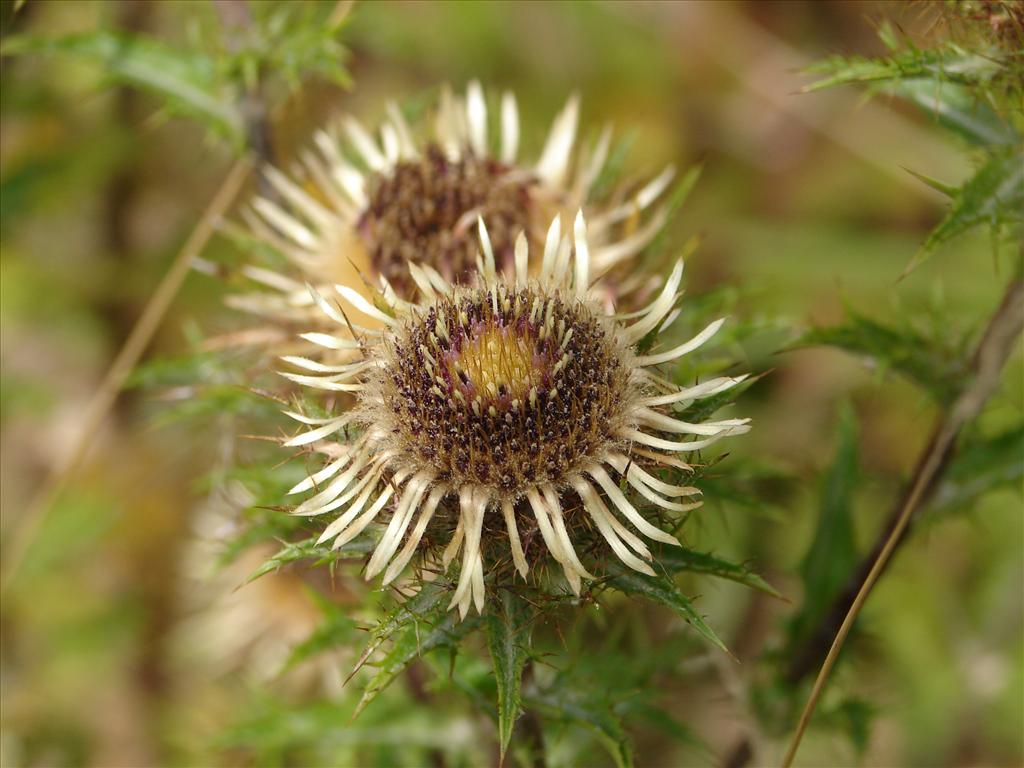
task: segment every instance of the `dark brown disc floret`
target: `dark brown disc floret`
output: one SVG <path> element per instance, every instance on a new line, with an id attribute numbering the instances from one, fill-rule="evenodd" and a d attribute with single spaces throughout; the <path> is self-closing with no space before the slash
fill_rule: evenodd
<path id="1" fill-rule="evenodd" d="M 387 355 L 387 364 L 380 373 L 385 415 L 402 448 L 414 462 L 431 466 L 441 479 L 488 486 L 513 496 L 541 483 L 558 483 L 613 445 L 627 399 L 627 375 L 619 343 L 605 321 L 578 301 L 527 289 L 513 290 L 502 286 L 463 292 L 439 300 L 405 328 Z"/>
<path id="2" fill-rule="evenodd" d="M 515 236 L 528 229 L 533 180 L 521 172 L 494 159 L 467 154 L 455 160 L 449 159 L 437 145 L 431 143 L 419 160 L 399 162 L 390 172 L 372 177 L 369 187 L 369 203 L 358 223 L 358 230 L 367 248 L 371 264 L 377 272 L 387 278 L 401 295 L 409 297 L 414 287 L 408 272 L 408 263 L 428 265 L 439 271 L 450 283 L 462 283 L 475 267 L 479 245 L 476 232 L 477 215 L 484 218 L 499 264 L 511 264 Z"/>

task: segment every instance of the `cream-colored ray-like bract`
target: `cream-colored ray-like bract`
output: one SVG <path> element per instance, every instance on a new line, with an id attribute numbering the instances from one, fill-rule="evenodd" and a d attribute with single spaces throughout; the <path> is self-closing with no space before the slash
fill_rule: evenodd
<path id="1" fill-rule="evenodd" d="M 698 505 L 699 489 L 667 482 L 654 474 L 663 467 L 687 467 L 679 455 L 749 429 L 748 419 L 689 422 L 671 415 L 673 408 L 726 391 L 745 377 L 723 377 L 680 389 L 650 369 L 698 349 L 723 325 L 719 319 L 690 340 L 665 352 L 637 355 L 634 346 L 673 313 L 682 275 L 682 262 L 675 264 L 659 295 L 647 308 L 624 319 L 609 312 L 593 284 L 592 251 L 588 246 L 586 221 L 581 212 L 567 229 L 556 219 L 550 227 L 539 270 L 531 272 L 525 240 L 518 249 L 515 274 L 506 275 L 494 270 L 485 223 L 479 222 L 483 244 L 476 286 L 454 286 L 414 265 L 411 272 L 430 287 L 418 302 L 388 302 L 384 294 L 370 302 L 351 288 L 337 287 L 338 308 L 379 308 L 383 327 L 363 337 L 360 362 L 320 368 L 303 359 L 285 358 L 308 373 L 285 375 L 309 388 L 355 392 L 352 408 L 335 416 L 316 419 L 289 413 L 306 428 L 285 442 L 289 445 L 331 446 L 326 467 L 292 490 L 297 492 L 328 484 L 294 510 L 300 515 L 336 514 L 320 539 L 341 546 L 380 518 L 385 527 L 367 566 L 367 578 L 383 573 L 385 584 L 398 578 L 441 513 L 457 524 L 440 561 L 446 569 L 461 553 L 461 567 L 450 604 L 464 616 L 472 606 L 482 611 L 488 562 L 510 561 L 524 579 L 531 563 L 524 548 L 524 526 L 540 534 L 529 539 L 534 558 L 541 542 L 564 573 L 568 586 L 578 595 L 583 581 L 594 577 L 575 548 L 574 533 L 593 528 L 627 567 L 650 575 L 652 555 L 641 536 L 674 546 L 679 541 L 646 518 L 619 481 L 639 499 L 668 512 L 684 512 Z M 531 376 L 528 367 L 546 355 L 567 353 L 579 333 L 596 335 L 614 354 L 609 364 L 624 372 L 609 413 L 598 414 L 606 428 L 599 445 L 571 458 L 563 475 L 514 484 L 467 480 L 437 463 L 418 459 L 414 447 L 401 443 L 399 414 L 389 412 L 383 384 L 396 365 L 396 349 L 410 347 L 411 331 L 442 345 L 461 332 L 460 350 L 481 350 L 494 369 L 468 367 L 472 375 Z M 465 407 L 465 413 L 502 419 L 499 407 L 511 417 L 539 402 L 535 386 L 505 378 L 500 383 L 504 396 L 482 378 L 473 385 L 492 398 L 465 403 L 471 376 L 463 372 L 464 386 L 451 386 L 450 408 Z M 460 357 L 452 350 L 431 352 L 421 345 L 418 359 L 427 378 L 442 383 Z M 462 307 L 471 305 L 502 319 L 509 312 L 519 324 L 491 325 L 464 317 Z M 595 321 L 585 328 L 555 320 L 551 309 L 557 304 Z M 447 301 L 461 326 L 454 329 L 438 308 Z M 441 407 L 449 407 L 438 383 L 430 388 Z M 571 381 L 552 385 L 570 390 L 550 397 L 574 397 Z M 347 436 L 340 446 L 326 441 L 344 428 Z M 555 375 L 567 358 L 545 363 Z M 543 345 L 523 352 L 523 344 L 535 338 Z M 325 303 L 314 291 L 313 305 Z M 495 529 L 508 534 L 495 539 Z"/>

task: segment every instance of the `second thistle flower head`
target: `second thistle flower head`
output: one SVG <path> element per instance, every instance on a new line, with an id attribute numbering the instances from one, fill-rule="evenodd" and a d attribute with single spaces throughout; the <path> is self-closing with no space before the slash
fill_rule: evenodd
<path id="1" fill-rule="evenodd" d="M 408 300 L 418 289 L 406 266 L 411 261 L 436 271 L 451 285 L 472 282 L 477 251 L 476 219 L 486 221 L 498 271 L 511 275 L 515 237 L 524 231 L 533 250 L 540 250 L 546 228 L 555 214 L 586 210 L 591 222 L 591 259 L 597 271 L 621 268 L 650 244 L 667 220 L 669 205 L 664 196 L 676 173 L 671 166 L 643 184 L 602 191 L 599 181 L 611 165 L 611 129 L 606 127 L 591 147 L 578 142 L 579 100 L 573 95 L 555 119 L 537 158 L 519 150 L 520 122 L 515 97 L 507 91 L 499 100 L 496 131 L 490 126 L 488 102 L 481 84 L 472 81 L 462 97 L 444 88 L 432 112 L 435 119 L 432 131 L 423 119 L 409 123 L 395 104 L 389 105 L 387 119 L 370 129 L 350 115 L 316 133 L 315 148 L 301 154 L 302 161 L 286 173 L 270 166 L 264 172 L 270 195 L 257 197 L 243 215 L 257 241 L 276 250 L 291 263 L 269 270 L 250 263 L 243 273 L 272 291 L 232 296 L 232 306 L 283 321 L 308 321 L 309 298 L 304 282 L 320 287 L 339 281 L 358 284 L 358 272 L 387 280 L 391 291 Z M 622 280 L 619 289 L 637 288 L 636 280 Z"/>
<path id="2" fill-rule="evenodd" d="M 573 535 L 595 527 L 618 558 L 630 568 L 650 574 L 651 553 L 638 534 L 674 545 L 677 540 L 645 519 L 623 488 L 664 510 L 680 512 L 693 508 L 697 488 L 670 484 L 657 476 L 660 468 L 685 466 L 678 456 L 748 429 L 746 418 L 693 424 L 668 415 L 671 408 L 726 390 L 744 378 L 718 378 L 682 390 L 648 370 L 699 347 L 718 330 L 718 319 L 687 343 L 655 354 L 640 355 L 635 346 L 663 323 L 677 301 L 683 266 L 679 261 L 655 301 L 627 318 L 609 315 L 592 293 L 591 262 L 583 216 L 577 215 L 571 237 L 563 235 L 558 217 L 548 231 L 540 264 L 531 267 L 526 237 L 516 240 L 513 274 L 499 272 L 486 228 L 479 222 L 482 252 L 474 286 L 451 286 L 435 271 L 410 264 L 410 276 L 423 298 L 409 303 L 389 291 L 383 296 L 391 310 L 384 312 L 348 286 L 335 286 L 338 297 L 383 325 L 378 329 L 353 327 L 340 309 L 314 291 L 315 303 L 340 326 L 338 334 L 316 336 L 326 347 L 358 349 L 363 359 L 335 367 L 304 358 L 285 358 L 307 373 L 284 373 L 291 380 L 315 388 L 356 393 L 351 409 L 323 420 L 289 414 L 311 427 L 285 443 L 291 446 L 315 444 L 334 459 L 292 492 L 322 488 L 295 510 L 300 515 L 336 514 L 319 539 L 340 547 L 379 519 L 387 524 L 366 569 L 368 579 L 383 572 L 385 584 L 395 579 L 412 559 L 428 531 L 440 528 L 451 534 L 440 560 L 445 568 L 461 553 L 461 570 L 451 605 L 465 615 L 472 603 L 481 611 L 485 600 L 485 574 L 495 563 L 511 561 L 523 578 L 545 549 L 561 567 L 571 588 L 578 594 L 583 579 L 593 577 L 577 552 Z M 322 441 L 343 429 L 347 439 L 338 445 Z"/>

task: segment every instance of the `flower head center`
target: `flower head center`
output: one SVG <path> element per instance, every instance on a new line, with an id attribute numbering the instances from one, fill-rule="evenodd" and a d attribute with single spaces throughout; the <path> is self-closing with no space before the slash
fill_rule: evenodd
<path id="1" fill-rule="evenodd" d="M 514 399 L 527 396 L 532 388 L 543 384 L 545 373 L 549 373 L 554 360 L 553 350 L 540 344 L 528 327 L 509 327 L 490 324 L 481 327 L 477 334 L 467 338 L 458 350 L 450 350 L 444 357 L 449 380 L 461 389 L 464 396 L 471 400 L 479 398 L 488 405 L 499 405 L 504 409 Z"/>
<path id="2" fill-rule="evenodd" d="M 400 162 L 388 173 L 370 180 L 368 205 L 359 222 L 359 231 L 369 254 L 371 264 L 402 294 L 410 295 L 414 288 L 406 267 L 410 262 L 428 265 L 439 271 L 449 282 L 463 283 L 474 268 L 478 251 L 476 220 L 481 215 L 487 226 L 498 261 L 511 263 L 515 236 L 529 228 L 533 180 L 495 159 L 468 154 L 454 160 L 448 158 L 438 146 L 430 144 L 420 159 Z"/>
<path id="3" fill-rule="evenodd" d="M 616 337 L 587 306 L 527 289 L 514 291 L 501 286 L 487 290 L 474 290 L 441 299 L 423 315 L 410 323 L 389 353 L 382 375 L 383 418 L 410 457 L 433 466 L 438 475 L 455 481 L 487 485 L 512 495 L 543 482 L 559 482 L 610 446 L 627 397 L 626 370 Z"/>

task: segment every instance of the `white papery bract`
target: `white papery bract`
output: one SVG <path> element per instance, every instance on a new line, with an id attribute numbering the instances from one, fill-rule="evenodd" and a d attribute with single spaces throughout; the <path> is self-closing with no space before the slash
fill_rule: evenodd
<path id="1" fill-rule="evenodd" d="M 591 575 L 575 550 L 573 533 L 595 529 L 625 566 L 651 575 L 651 553 L 641 537 L 676 545 L 678 540 L 644 518 L 630 497 L 637 497 L 667 512 L 684 512 L 697 506 L 698 489 L 669 483 L 656 476 L 660 467 L 688 468 L 681 456 L 749 429 L 747 418 L 693 423 L 676 418 L 673 411 L 733 387 L 746 377 L 721 377 L 680 389 L 650 369 L 692 352 L 714 335 L 724 321 L 716 320 L 689 341 L 671 349 L 638 355 L 636 345 L 663 325 L 678 300 L 684 264 L 677 262 L 653 302 L 624 318 L 609 313 L 593 283 L 594 263 L 582 212 L 567 233 L 557 217 L 549 227 L 540 259 L 532 258 L 524 235 L 516 241 L 513 274 L 503 274 L 497 267 L 487 228 L 478 221 L 481 249 L 474 285 L 453 286 L 414 264 L 409 270 L 423 297 L 412 303 L 391 293 L 377 297 L 377 307 L 349 286 L 335 285 L 329 298 L 312 288 L 313 300 L 338 331 L 313 338 L 326 346 L 352 345 L 360 359 L 333 367 L 305 358 L 287 358 L 301 372 L 283 371 L 288 379 L 313 389 L 353 393 L 354 405 L 340 414 L 316 419 L 289 413 L 306 427 L 284 445 L 311 446 L 332 458 L 323 469 L 291 490 L 295 493 L 319 489 L 293 511 L 298 515 L 332 517 L 319 540 L 340 547 L 377 522 L 385 526 L 365 571 L 368 579 L 383 573 L 384 584 L 396 580 L 413 558 L 433 520 L 447 519 L 450 538 L 439 562 L 445 568 L 461 554 L 461 569 L 451 605 L 465 615 L 472 603 L 481 611 L 485 597 L 485 562 L 511 561 L 524 579 L 544 550 L 558 563 L 575 594 Z M 341 308 L 347 306 L 373 318 L 380 327 L 352 327 Z M 343 429 L 346 438 L 339 443 L 329 439 Z"/>

